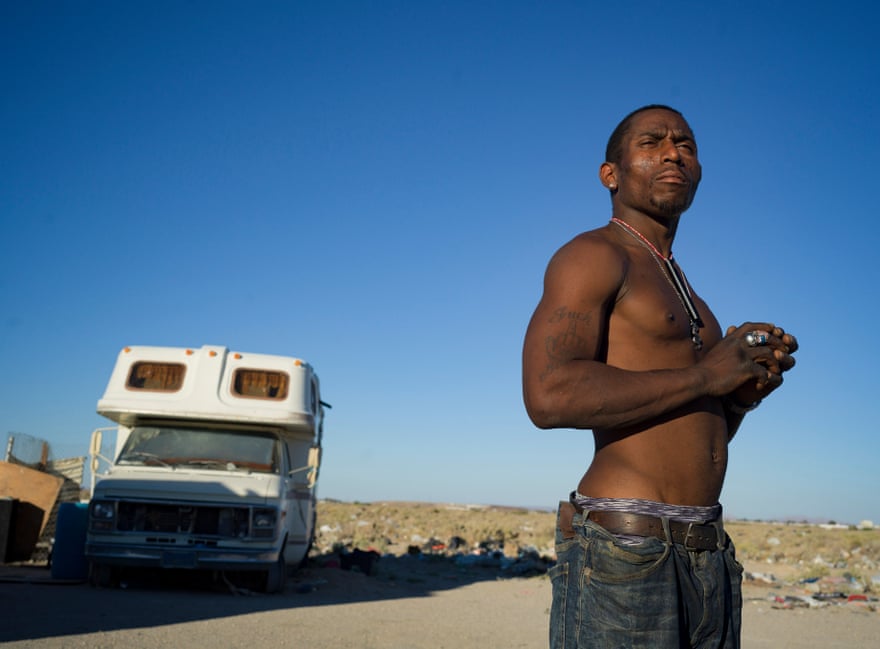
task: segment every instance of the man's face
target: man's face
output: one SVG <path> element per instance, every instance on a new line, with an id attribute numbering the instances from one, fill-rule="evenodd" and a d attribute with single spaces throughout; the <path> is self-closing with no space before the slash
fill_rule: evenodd
<path id="1" fill-rule="evenodd" d="M 678 114 L 662 109 L 652 109 L 636 114 L 623 140 L 621 160 L 614 166 L 617 189 L 616 199 L 627 207 L 659 218 L 671 218 L 679 216 L 691 205 L 701 178 L 701 167 L 698 159 L 695 139 L 686 121 Z"/>

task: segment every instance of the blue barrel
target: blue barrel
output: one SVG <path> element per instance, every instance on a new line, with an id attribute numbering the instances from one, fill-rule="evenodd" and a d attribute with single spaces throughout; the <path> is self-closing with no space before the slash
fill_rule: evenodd
<path id="1" fill-rule="evenodd" d="M 85 580 L 88 576 L 88 563 L 84 555 L 88 515 L 88 503 L 61 503 L 57 514 L 55 540 L 52 553 L 51 575 L 53 579 L 76 580 Z"/>

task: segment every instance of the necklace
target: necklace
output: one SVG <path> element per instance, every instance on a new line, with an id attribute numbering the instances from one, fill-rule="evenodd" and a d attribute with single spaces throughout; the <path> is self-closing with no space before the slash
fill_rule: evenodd
<path id="1" fill-rule="evenodd" d="M 671 251 L 668 257 L 663 255 L 644 235 L 631 225 L 613 216 L 611 222 L 621 227 L 649 250 L 657 263 L 664 277 L 673 288 L 689 318 L 692 342 L 696 350 L 701 350 L 703 343 L 698 331 L 705 325 L 700 317 L 683 273 L 674 260 Z"/>

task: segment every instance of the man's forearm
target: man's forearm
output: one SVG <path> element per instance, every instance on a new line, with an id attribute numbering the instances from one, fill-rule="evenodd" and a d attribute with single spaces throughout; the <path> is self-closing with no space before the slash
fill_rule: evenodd
<path id="1" fill-rule="evenodd" d="M 632 371 L 612 367 L 596 361 L 573 361 L 541 380 L 539 384 L 526 391 L 526 407 L 535 425 L 544 428 L 611 429 L 629 427 L 661 416 L 706 395 L 706 382 L 701 371 L 694 367 L 670 370 Z"/>

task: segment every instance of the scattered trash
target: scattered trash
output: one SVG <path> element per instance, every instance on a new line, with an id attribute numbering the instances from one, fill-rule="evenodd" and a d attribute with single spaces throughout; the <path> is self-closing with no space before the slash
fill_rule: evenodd
<path id="1" fill-rule="evenodd" d="M 340 555 L 340 565 L 343 570 L 357 570 L 368 576 L 372 575 L 374 571 L 376 562 L 380 559 L 379 553 L 374 550 L 370 550 L 364 551 L 356 548 L 351 552 Z"/>
<path id="2" fill-rule="evenodd" d="M 861 601 L 866 602 L 870 600 L 866 595 L 862 594 L 850 594 L 847 598 L 847 602 Z"/>
<path id="3" fill-rule="evenodd" d="M 323 558 L 333 556 L 335 561 L 357 549 L 375 548 L 382 554 L 374 574 L 397 585 L 413 581 L 406 576 L 410 570 L 425 580 L 452 579 L 462 582 L 472 579 L 513 578 L 543 575 L 556 563 L 552 532 L 555 521 L 551 513 L 487 506 L 478 509 L 434 503 L 352 503 L 327 502 L 318 520 L 330 524 L 320 528 L 312 551 Z M 870 598 L 880 596 L 880 556 L 874 532 L 857 532 L 854 525 L 827 531 L 815 524 L 765 525 L 752 531 L 744 523 L 740 545 L 735 522 L 730 523 L 741 563 L 757 570 L 743 573 L 744 585 L 753 589 L 744 595 L 751 601 L 760 601 L 769 609 L 764 590 L 774 594 L 769 603 L 778 608 L 806 610 L 825 607 L 880 608 Z M 850 595 L 864 595 L 866 599 L 849 599 Z"/>
<path id="4" fill-rule="evenodd" d="M 825 601 L 842 599 L 846 599 L 847 595 L 842 592 L 820 592 L 813 595 L 812 594 L 812 598 L 821 601 Z"/>
<path id="5" fill-rule="evenodd" d="M 311 580 L 307 582 L 303 582 L 296 585 L 295 592 L 298 594 L 306 594 L 314 592 L 318 590 L 319 586 L 326 584 L 328 580 L 322 579 L 318 579 L 314 580 Z"/>
<path id="6" fill-rule="evenodd" d="M 777 583 L 777 579 L 774 575 L 754 572 L 748 572 L 744 574 L 745 581 L 753 581 L 760 582 L 768 584 L 773 584 Z"/>

